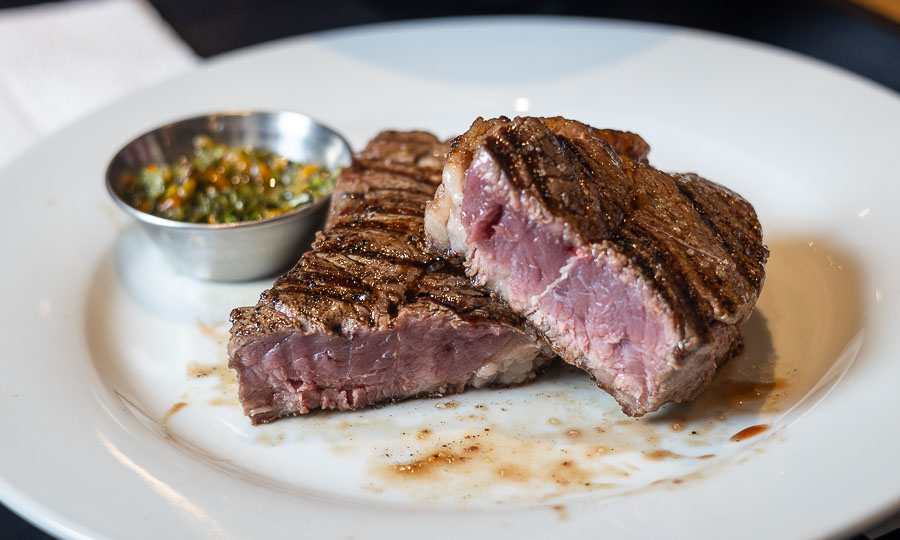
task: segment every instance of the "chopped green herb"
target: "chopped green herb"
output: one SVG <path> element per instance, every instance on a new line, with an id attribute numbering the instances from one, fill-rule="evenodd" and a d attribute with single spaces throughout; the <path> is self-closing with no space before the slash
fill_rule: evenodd
<path id="1" fill-rule="evenodd" d="M 312 204 L 333 190 L 337 174 L 318 165 L 293 162 L 266 150 L 228 146 L 216 143 L 206 136 L 197 136 L 194 141 L 192 157 L 183 156 L 170 165 L 145 167 L 138 175 L 130 174 L 123 179 L 123 196 L 132 206 L 142 211 L 168 219 L 194 223 L 230 223 L 265 219 Z"/>

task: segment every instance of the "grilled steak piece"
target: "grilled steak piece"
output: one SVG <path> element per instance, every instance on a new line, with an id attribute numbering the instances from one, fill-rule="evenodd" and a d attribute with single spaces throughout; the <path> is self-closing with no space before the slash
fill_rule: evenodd
<path id="1" fill-rule="evenodd" d="M 455 263 L 427 252 L 423 226 L 424 209 L 437 187 L 447 147 L 427 132 L 387 132 L 379 134 L 340 176 L 335 190 L 325 233 L 319 233 L 312 251 L 304 254 L 294 268 L 262 294 L 257 306 L 233 309 L 229 366 L 238 373 L 239 397 L 246 413 L 254 424 L 269 422 L 281 416 L 302 414 L 317 408 L 348 410 L 411 397 L 459 392 L 468 387 L 520 384 L 533 378 L 536 370 L 553 356 L 547 345 L 523 330 L 523 321 L 488 293 L 472 287 L 459 261 Z"/>
<path id="2" fill-rule="evenodd" d="M 443 184 L 426 212 L 426 230 L 438 252 L 464 255 L 468 273 L 481 285 L 497 293 L 546 337 L 561 358 L 585 370 L 634 417 L 656 410 L 667 401 L 681 402 L 695 398 L 712 378 L 717 366 L 739 346 L 739 328 L 747 319 L 762 287 L 768 250 L 763 244 L 760 225 L 751 204 L 730 190 L 692 174 L 668 175 L 646 164 L 646 148 L 630 134 L 602 138 L 595 129 L 571 120 L 529 118 L 477 120 L 469 131 L 454 141 L 443 172 Z"/>

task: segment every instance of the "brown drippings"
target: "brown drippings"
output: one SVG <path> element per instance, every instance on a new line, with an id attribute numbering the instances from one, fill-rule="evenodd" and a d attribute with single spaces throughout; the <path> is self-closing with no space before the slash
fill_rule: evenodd
<path id="1" fill-rule="evenodd" d="M 561 505 L 554 505 L 552 508 L 556 513 L 559 521 L 568 521 L 569 517 L 565 506 Z"/>
<path id="2" fill-rule="evenodd" d="M 757 425 L 751 426 L 742 430 L 731 436 L 729 440 L 735 442 L 739 442 L 744 440 L 755 436 L 768 430 L 770 426 L 765 424 L 761 424 Z"/>
<path id="3" fill-rule="evenodd" d="M 385 485 L 425 498 L 462 497 L 472 493 L 497 493 L 498 500 L 546 500 L 580 491 L 596 492 L 603 483 L 620 482 L 618 489 L 639 489 L 658 479 L 671 487 L 713 474 L 748 457 L 731 456 L 741 448 L 729 444 L 775 430 L 771 422 L 809 396 L 843 352 L 860 327 L 859 279 L 851 258 L 843 258 L 843 270 L 827 265 L 823 253 L 791 240 L 773 243 L 766 286 L 757 307 L 741 331 L 745 349 L 722 366 L 707 390 L 692 403 L 668 405 L 658 412 L 640 419 L 595 411 L 609 408 L 603 398 L 588 393 L 580 373 L 559 369 L 546 373 L 541 387 L 524 400 L 512 393 L 513 400 L 491 404 L 491 409 L 508 409 L 501 424 L 489 415 L 482 416 L 484 424 L 473 422 L 470 414 L 485 398 L 460 399 L 456 426 L 450 414 L 441 428 L 425 422 L 396 445 L 392 464 L 383 459 L 372 463 Z M 460 459 L 431 465 L 426 475 L 402 476 L 391 468 L 398 462 L 415 463 L 441 449 Z M 414 440 L 415 430 L 427 426 L 435 430 L 425 442 Z M 572 386 L 573 391 L 556 394 L 546 382 L 548 375 L 557 388 Z M 478 432 L 491 435 L 474 441 L 462 440 L 462 434 Z M 477 442 L 479 451 L 467 454 L 463 450 Z M 537 405 L 552 400 L 553 406 Z M 741 429 L 754 421 L 759 425 Z"/>
<path id="4" fill-rule="evenodd" d="M 766 283 L 755 309 L 741 331 L 744 346 L 741 352 L 721 367 L 709 387 L 692 403 L 671 407 L 656 414 L 657 422 L 687 423 L 693 428 L 699 422 L 710 420 L 726 421 L 736 413 L 766 415 L 783 413 L 807 397 L 861 329 L 861 274 L 853 258 L 834 245 L 797 238 L 770 240 L 771 256 L 766 267 Z"/>
<path id="5" fill-rule="evenodd" d="M 222 361 L 214 364 L 205 364 L 197 362 L 192 362 L 187 365 L 186 373 L 189 378 L 195 379 L 216 378 L 217 382 L 214 388 L 217 395 L 207 398 L 206 402 L 210 405 L 217 406 L 236 406 L 240 405 L 237 395 L 238 384 L 236 374 L 227 364 L 227 355 L 224 349 L 229 337 L 228 331 L 223 329 L 226 321 L 216 321 L 211 324 L 207 324 L 201 320 L 197 320 L 197 326 L 198 332 L 205 337 L 212 339 L 222 346 L 222 352 L 218 357 Z"/>
<path id="6" fill-rule="evenodd" d="M 771 382 L 765 381 L 741 380 L 724 380 L 719 390 L 727 395 L 727 403 L 733 409 L 758 408 L 758 404 L 761 400 L 765 400 L 770 394 L 782 389 L 787 385 L 785 379 L 777 379 Z"/>
<path id="7" fill-rule="evenodd" d="M 611 447 L 602 445 L 596 445 L 589 448 L 586 455 L 590 458 L 598 456 L 605 455 L 615 452 L 615 449 Z"/>
<path id="8" fill-rule="evenodd" d="M 229 369 L 223 365 L 202 365 L 195 363 L 190 363 L 187 368 L 187 372 L 188 376 L 197 378 L 208 377 L 214 375 L 221 377 L 223 376 L 223 370 Z"/>
<path id="9" fill-rule="evenodd" d="M 434 404 L 436 409 L 451 409 L 455 408 L 459 406 L 459 402 L 455 400 L 445 402 L 441 403 Z"/>
<path id="10" fill-rule="evenodd" d="M 396 472 L 404 476 L 432 474 L 435 470 L 445 470 L 454 465 L 466 462 L 470 458 L 463 452 L 473 452 L 479 449 L 476 445 L 472 447 L 465 449 L 461 452 L 455 452 L 447 450 L 439 450 L 421 459 L 406 463 L 393 466 Z"/>
<path id="11" fill-rule="evenodd" d="M 220 364 L 201 364 L 194 362 L 188 364 L 186 371 L 188 377 L 198 379 L 216 377 L 216 384 L 214 388 L 218 395 L 209 399 L 207 403 L 214 406 L 226 406 L 239 405 L 237 394 L 237 390 L 238 386 L 236 374 L 232 369 L 228 368 L 224 362 Z"/>
<path id="12" fill-rule="evenodd" d="M 178 412 L 183 408 L 189 404 L 183 401 L 179 401 L 172 405 L 159 421 L 159 425 L 161 426 L 163 433 L 166 438 L 171 438 L 168 425 L 171 418 Z"/>
<path id="13" fill-rule="evenodd" d="M 495 474 L 503 480 L 507 482 L 525 482 L 529 479 L 529 475 L 520 468 L 514 465 L 507 464 L 497 468 Z"/>
<path id="14" fill-rule="evenodd" d="M 590 487 L 593 479 L 595 475 L 580 466 L 575 462 L 571 460 L 560 460 L 550 468 L 550 477 L 557 485 L 564 486 Z"/>
<path id="15" fill-rule="evenodd" d="M 680 484 L 684 482 L 683 478 L 676 477 L 674 478 L 664 478 L 651 482 L 650 485 L 657 486 L 661 486 L 676 485 Z"/>
<path id="16" fill-rule="evenodd" d="M 260 443 L 269 445 L 274 447 L 284 442 L 285 438 L 285 433 L 280 433 L 275 435 L 265 432 L 260 432 L 255 436 L 255 441 Z"/>
<path id="17" fill-rule="evenodd" d="M 221 339 L 226 336 L 224 333 L 218 330 L 218 327 L 224 324 L 222 321 L 216 322 L 211 325 L 208 325 L 203 322 L 198 320 L 197 325 L 199 332 L 203 335 L 217 340 Z"/>
<path id="18" fill-rule="evenodd" d="M 686 456 L 672 452 L 667 450 L 659 449 L 660 450 L 646 451 L 641 454 L 646 458 L 652 461 L 660 461 L 666 459 L 684 458 Z"/>
<path id="19" fill-rule="evenodd" d="M 164 414 L 160 421 L 160 425 L 166 425 L 173 415 L 179 411 L 184 407 L 188 405 L 188 402 L 179 401 L 171 406 L 169 410 Z"/>
<path id="20" fill-rule="evenodd" d="M 498 484 L 529 484 L 556 489 L 548 497 L 579 490 L 585 491 L 609 485 L 595 483 L 595 478 L 608 473 L 621 477 L 628 475 L 623 471 L 606 471 L 604 466 L 595 471 L 568 455 L 569 451 L 546 441 L 531 441 L 498 435 L 485 428 L 459 436 L 455 440 L 441 442 L 427 451 L 413 454 L 409 460 L 377 467 L 375 473 L 390 484 L 402 481 L 404 485 L 411 479 L 416 479 L 416 484 L 427 485 L 439 484 L 445 489 L 460 489 L 467 492 L 471 490 Z"/>

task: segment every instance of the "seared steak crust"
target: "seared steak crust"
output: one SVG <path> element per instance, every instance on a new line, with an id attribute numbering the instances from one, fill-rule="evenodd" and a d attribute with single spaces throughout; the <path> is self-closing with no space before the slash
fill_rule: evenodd
<path id="1" fill-rule="evenodd" d="M 579 243 L 591 244 L 609 241 L 624 255 L 649 272 L 654 286 L 672 302 L 682 303 L 688 309 L 676 310 L 684 316 L 701 319 L 715 318 L 729 323 L 742 319 L 752 307 L 764 274 L 763 267 L 767 254 L 762 242 L 761 228 L 751 205 L 737 194 L 693 174 L 671 176 L 643 163 L 622 157 L 604 140 L 597 137 L 574 137 L 565 135 L 573 130 L 572 121 L 559 134 L 538 118 L 518 118 L 513 122 L 497 123 L 483 140 L 483 147 L 497 159 L 513 186 L 534 199 L 556 220 L 564 221 L 578 237 Z M 679 223 L 686 229 L 681 235 L 671 227 Z M 600 131 L 582 124 L 584 132 Z"/>
<path id="2" fill-rule="evenodd" d="M 646 164 L 647 144 L 633 134 L 598 130 L 572 120 L 529 118 L 477 120 L 468 132 L 455 140 L 444 170 L 443 184 L 425 216 L 429 234 L 437 250 L 466 256 L 469 275 L 496 292 L 541 331 L 564 359 L 585 369 L 618 399 L 627 413 L 637 416 L 656 409 L 665 402 L 691 400 L 711 378 L 716 366 L 737 347 L 739 326 L 748 318 L 762 286 L 767 250 L 763 244 L 760 225 L 752 206 L 734 192 L 693 174 L 669 175 Z M 523 247 L 528 241 L 541 243 L 541 249 Z M 568 304 L 581 301 L 580 311 Z M 511 237 L 519 247 L 509 248 Z M 608 305 L 597 305 L 601 296 Z"/>
<path id="3" fill-rule="evenodd" d="M 253 423 L 267 422 L 284 415 L 305 413 L 314 408 L 351 409 L 412 396 L 458 392 L 469 386 L 525 383 L 551 355 L 547 346 L 522 330 L 522 319 L 486 291 L 473 288 L 459 263 L 429 253 L 423 226 L 424 209 L 438 185 L 447 145 L 425 132 L 386 132 L 379 134 L 341 175 L 334 193 L 325 232 L 318 234 L 312 251 L 303 255 L 296 266 L 264 292 L 256 306 L 233 309 L 229 365 L 238 372 L 242 405 Z"/>

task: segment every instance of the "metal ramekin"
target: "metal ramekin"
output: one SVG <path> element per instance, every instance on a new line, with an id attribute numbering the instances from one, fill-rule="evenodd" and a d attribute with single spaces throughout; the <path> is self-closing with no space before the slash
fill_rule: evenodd
<path id="1" fill-rule="evenodd" d="M 315 232 L 320 227 L 331 196 L 323 197 L 312 205 L 268 219 L 228 224 L 195 224 L 166 219 L 143 212 L 131 206 L 122 199 L 120 192 L 122 181 L 126 173 L 138 174 L 143 167 L 153 164 L 162 165 L 172 163 L 181 156 L 191 155 L 194 136 L 205 135 L 222 144 L 246 146 L 268 150 L 294 161 L 318 163 L 334 171 L 351 163 L 352 153 L 348 143 L 338 133 L 303 114 L 287 111 L 270 112 L 237 111 L 210 114 L 179 121 L 149 131 L 130 142 L 115 154 L 107 168 L 106 186 L 114 201 L 125 211 L 134 217 L 180 272 L 202 279 L 220 281 L 239 281 L 271 276 L 295 263 Z"/>

